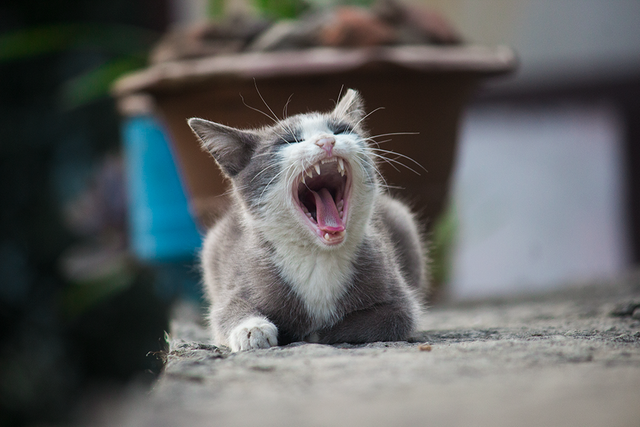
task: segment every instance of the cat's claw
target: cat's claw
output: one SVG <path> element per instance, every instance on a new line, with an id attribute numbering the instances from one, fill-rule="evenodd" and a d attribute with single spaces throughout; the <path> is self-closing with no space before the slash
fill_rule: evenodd
<path id="1" fill-rule="evenodd" d="M 230 331 L 229 344 L 233 352 L 255 349 L 260 349 L 269 348 L 277 345 L 277 328 L 273 323 L 262 317 L 251 317 L 243 321 Z"/>

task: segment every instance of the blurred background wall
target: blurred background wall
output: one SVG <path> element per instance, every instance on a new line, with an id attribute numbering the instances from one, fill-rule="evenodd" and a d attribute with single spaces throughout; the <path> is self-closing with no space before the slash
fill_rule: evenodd
<path id="1" fill-rule="evenodd" d="M 454 189 L 451 215 L 455 216 L 456 231 L 448 290 L 450 295 L 461 298 L 498 295 L 517 292 L 532 292 L 622 273 L 639 262 L 639 133 L 638 126 L 640 69 L 640 2 L 629 0 L 600 1 L 596 0 L 450 0 L 445 1 L 429 0 L 430 4 L 444 12 L 471 41 L 489 44 L 507 44 L 514 47 L 521 60 L 521 68 L 515 77 L 489 83 L 471 108 L 464 123 Z"/>

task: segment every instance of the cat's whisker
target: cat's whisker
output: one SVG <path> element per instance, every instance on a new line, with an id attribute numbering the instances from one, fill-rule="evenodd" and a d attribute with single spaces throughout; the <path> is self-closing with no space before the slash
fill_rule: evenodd
<path id="1" fill-rule="evenodd" d="M 388 133 L 373 135 L 369 136 L 364 139 L 370 140 L 381 137 L 394 136 L 416 135 L 419 135 L 419 132 L 395 132 L 393 133 Z"/>
<path id="2" fill-rule="evenodd" d="M 262 198 L 265 192 L 269 187 L 273 181 L 281 175 L 281 174 L 286 173 L 294 167 L 295 167 L 295 164 L 293 164 L 288 167 L 287 168 L 282 170 L 273 177 L 265 186 L 259 198 L 258 204 L 261 204 L 262 200 Z"/>
<path id="3" fill-rule="evenodd" d="M 297 143 L 299 142 L 292 129 L 279 120 L 277 116 L 273 111 L 268 105 L 262 96 L 258 89 L 254 78 L 254 84 L 256 84 L 256 90 L 259 96 L 263 102 L 274 116 L 272 116 L 259 109 L 254 107 L 247 104 L 241 93 L 240 96 L 243 103 L 246 107 L 263 115 L 268 118 L 276 124 L 280 126 L 284 131 L 292 134 Z M 276 135 L 284 142 L 290 144 L 285 138 L 280 135 Z"/>
<path id="4" fill-rule="evenodd" d="M 379 148 L 380 144 L 392 141 L 392 139 L 382 140 L 384 141 L 379 141 L 371 140 L 367 138 L 364 139 L 374 144 Z"/>
<path id="5" fill-rule="evenodd" d="M 371 166 L 376 174 L 380 177 L 380 179 L 384 182 L 385 186 L 389 186 L 386 180 L 377 166 L 365 153 L 355 153 L 357 158 L 361 161 Z M 363 172 L 363 173 L 372 184 L 373 182 L 373 177 L 369 173 L 369 172 L 363 165 L 358 162 L 358 165 Z"/>
<path id="6" fill-rule="evenodd" d="M 254 157 L 260 157 L 268 155 L 272 155 L 276 156 L 274 155 L 276 154 L 271 151 L 269 151 L 262 153 L 258 154 L 254 154 Z M 274 161 L 276 161 L 275 158 Z"/>
<path id="7" fill-rule="evenodd" d="M 378 148 L 371 148 L 371 150 L 376 151 L 382 152 L 388 154 L 392 154 L 408 160 L 412 162 L 416 165 L 423 169 L 424 171 L 428 173 L 428 170 L 425 168 L 418 162 L 412 158 L 403 154 L 395 152 L 390 150 L 386 150 Z M 402 165 L 405 166 L 406 168 L 406 165 Z"/>
<path id="8" fill-rule="evenodd" d="M 407 189 L 405 187 L 389 185 L 380 184 L 380 187 L 384 188 L 388 190 L 392 189 L 397 190 L 403 190 Z"/>
<path id="9" fill-rule="evenodd" d="M 258 88 L 256 79 L 254 78 L 253 80 L 256 91 L 264 104 L 271 113 L 273 116 L 275 122 L 277 123 L 279 120 L 277 116 L 268 104 L 262 95 Z"/>
<path id="10" fill-rule="evenodd" d="M 293 92 L 289 97 L 283 108 L 283 119 L 289 118 L 288 117 L 288 106 L 292 99 L 293 95 Z"/>
<path id="11" fill-rule="evenodd" d="M 277 119 L 275 119 L 268 114 L 263 111 L 248 104 L 246 102 L 242 94 L 239 94 L 244 105 L 246 107 L 263 115 L 268 118 L 275 123 L 279 123 Z"/>
<path id="12" fill-rule="evenodd" d="M 374 113 L 380 110 L 384 110 L 386 108 L 382 107 L 379 107 L 377 108 L 365 115 L 355 124 L 354 128 L 358 128 L 359 125 L 367 118 Z"/>
<path id="13" fill-rule="evenodd" d="M 340 89 L 339 94 L 337 98 L 338 99 L 334 101 L 335 106 L 339 105 L 338 104 L 338 100 L 340 100 L 342 96 L 342 93 L 344 88 L 344 84 L 342 84 Z"/>
<path id="14" fill-rule="evenodd" d="M 252 178 L 250 182 L 253 182 L 255 179 L 268 170 L 274 167 L 278 167 L 279 165 L 279 163 L 277 162 L 273 162 L 275 163 L 268 166 L 263 169 Z"/>
<path id="15" fill-rule="evenodd" d="M 400 172 L 400 171 L 389 159 L 384 156 L 378 155 L 374 153 L 371 153 L 371 155 L 375 156 L 375 157 L 380 159 L 384 161 L 384 162 L 388 164 L 394 169 L 398 172 Z"/>
<path id="16" fill-rule="evenodd" d="M 369 157 L 367 157 L 366 160 L 373 168 L 375 172 L 379 177 L 384 184 L 383 187 L 387 188 L 391 188 L 390 187 L 386 179 L 382 173 L 377 163 Z"/>
<path id="17" fill-rule="evenodd" d="M 391 165 L 390 161 L 391 162 L 396 163 L 394 164 L 400 165 L 409 170 L 413 172 L 419 176 L 421 176 L 421 174 L 412 168 L 401 162 L 396 159 L 374 153 L 371 153 L 371 155 L 381 159 Z M 397 168 L 393 167 L 399 172 L 400 172 Z"/>

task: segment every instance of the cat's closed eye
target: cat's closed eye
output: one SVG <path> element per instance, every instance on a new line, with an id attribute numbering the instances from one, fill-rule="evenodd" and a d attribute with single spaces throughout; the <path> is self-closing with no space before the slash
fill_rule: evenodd
<path id="1" fill-rule="evenodd" d="M 349 125 L 345 123 L 339 123 L 341 122 L 337 123 L 334 123 L 330 124 L 330 128 L 334 135 L 344 134 L 347 133 L 351 133 L 353 132 L 353 128 Z"/>
<path id="2" fill-rule="evenodd" d="M 287 133 L 280 135 L 279 136 L 280 142 L 290 144 L 298 143 L 301 139 L 300 140 L 299 136 L 292 132 L 287 132 Z"/>

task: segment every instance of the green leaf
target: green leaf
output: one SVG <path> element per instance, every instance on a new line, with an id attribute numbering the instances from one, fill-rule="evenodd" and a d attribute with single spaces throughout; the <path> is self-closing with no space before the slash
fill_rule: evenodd
<path id="1" fill-rule="evenodd" d="M 262 14 L 268 18 L 281 19 L 292 19 L 298 17 L 303 12 L 308 9 L 308 4 L 303 0 L 255 0 L 255 4 Z"/>
<path id="2" fill-rule="evenodd" d="M 145 65 L 145 58 L 128 57 L 130 58 L 119 58 L 106 62 L 100 66 L 78 76 L 66 81 L 61 87 L 60 100 L 62 108 L 67 110 L 77 108 L 108 96 L 111 85 L 118 78 L 124 74 L 140 68 Z"/>
<path id="3" fill-rule="evenodd" d="M 0 35 L 0 62 L 8 62 L 30 57 L 76 49 L 87 49 L 98 50 L 116 55 L 132 55 L 147 51 L 159 36 L 154 32 L 132 26 L 74 23 L 72 24 L 62 24 L 25 29 L 7 33 Z"/>

